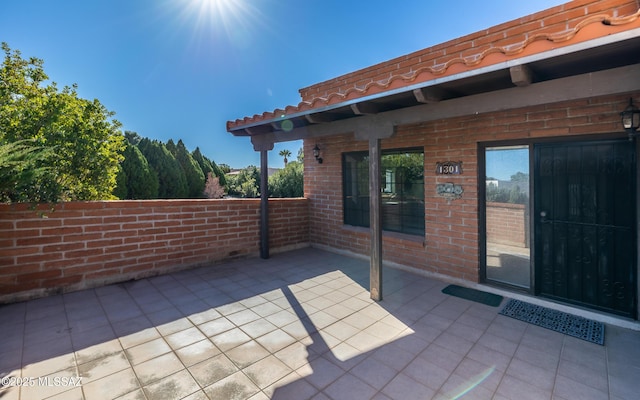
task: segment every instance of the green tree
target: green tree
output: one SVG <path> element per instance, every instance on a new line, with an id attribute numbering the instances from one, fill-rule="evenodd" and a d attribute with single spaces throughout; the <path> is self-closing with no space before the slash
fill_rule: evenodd
<path id="1" fill-rule="evenodd" d="M 127 178 L 125 173 L 122 167 L 122 164 L 120 164 L 116 178 L 116 186 L 113 192 L 113 196 L 118 199 L 127 199 Z"/>
<path id="2" fill-rule="evenodd" d="M 288 163 L 284 169 L 278 171 L 269 178 L 269 191 L 270 197 L 284 198 L 287 197 L 304 197 L 303 172 L 303 164 L 297 161 L 293 161 Z"/>
<path id="3" fill-rule="evenodd" d="M 187 149 L 182 140 L 179 140 L 176 146 L 175 144 L 173 154 L 180 165 L 185 175 L 188 188 L 188 198 L 204 198 L 205 180 L 205 175 L 197 162 L 193 158 Z"/>
<path id="4" fill-rule="evenodd" d="M 166 148 L 175 158 L 177 147 L 173 140 L 174 139 L 169 139 L 165 145 Z"/>
<path id="5" fill-rule="evenodd" d="M 284 159 L 284 163 L 285 167 L 287 166 L 288 162 L 288 156 L 289 158 L 292 154 L 291 151 L 284 149 L 279 152 L 279 155 L 283 157 Z"/>
<path id="6" fill-rule="evenodd" d="M 142 139 L 142 138 L 138 133 L 131 131 L 125 131 L 124 134 L 126 139 L 130 144 L 135 145 L 137 146 Z"/>
<path id="7" fill-rule="evenodd" d="M 159 182 L 158 177 L 149 164 L 147 160 L 138 147 L 128 142 L 124 152 L 124 159 L 121 164 L 121 170 L 119 178 L 119 184 L 115 193 L 117 194 L 120 199 L 154 199 L 158 197 Z M 124 188 L 120 187 L 124 184 Z"/>
<path id="8" fill-rule="evenodd" d="M 231 173 L 231 167 L 227 164 L 226 164 L 222 163 L 224 164 L 219 164 L 218 166 L 224 175 Z"/>
<path id="9" fill-rule="evenodd" d="M 506 182 L 491 177 L 487 177 L 487 181 L 498 181 L 498 184 L 491 183 L 486 186 L 486 201 L 519 204 L 527 204 L 529 200 L 527 187 L 529 183 L 529 174 L 521 172 L 517 172 L 511 176 L 510 181 Z"/>
<path id="10" fill-rule="evenodd" d="M 260 172 L 258 168 L 254 166 L 250 166 L 234 174 L 227 175 L 227 187 L 229 195 L 250 198 L 260 197 Z"/>
<path id="11" fill-rule="evenodd" d="M 12 143 L 29 139 L 34 146 L 44 149 L 55 149 L 47 159 L 47 165 L 50 170 L 46 177 L 52 181 L 44 183 L 48 193 L 56 193 L 59 200 L 95 200 L 112 198 L 125 138 L 119 130 L 120 123 L 112 119 L 114 113 L 107 110 L 97 99 L 87 100 L 78 97 L 76 85 L 59 90 L 54 82 L 44 86 L 48 78 L 43 69 L 43 61 L 37 58 L 23 59 L 19 51 L 12 51 L 6 43 L 1 44 L 5 55 L 0 73 L 0 143 Z"/>
<path id="12" fill-rule="evenodd" d="M 203 155 L 198 147 L 192 152 L 192 156 L 194 159 L 200 166 L 206 177 L 209 172 L 213 172 L 213 174 L 219 178 L 219 184 L 226 186 L 226 180 L 225 173 L 220 166 L 219 166 L 212 160 Z"/>
<path id="13" fill-rule="evenodd" d="M 201 152 L 198 146 L 196 148 L 191 154 L 193 158 L 199 165 L 202 171 L 205 175 L 208 175 L 208 173 L 214 173 L 213 166 L 210 160 L 205 157 Z"/>
<path id="14" fill-rule="evenodd" d="M 529 179 L 529 174 L 524 173 L 519 171 L 515 173 L 517 174 L 511 175 L 510 180 L 513 182 L 527 183 L 528 185 Z"/>
<path id="15" fill-rule="evenodd" d="M 188 189 L 185 175 L 180 165 L 173 155 L 169 152 L 164 144 L 156 140 L 152 140 L 145 138 L 140 141 L 138 146 L 141 152 L 145 157 L 158 178 L 159 185 L 158 192 L 158 198 L 167 199 L 187 198 L 188 193 Z"/>
<path id="16" fill-rule="evenodd" d="M 59 199 L 58 186 L 54 184 L 55 179 L 50 168 L 46 166 L 48 160 L 53 154 L 53 149 L 35 146 L 29 141 L 20 141 L 18 142 L 0 144 L 0 202 L 55 202 Z"/>

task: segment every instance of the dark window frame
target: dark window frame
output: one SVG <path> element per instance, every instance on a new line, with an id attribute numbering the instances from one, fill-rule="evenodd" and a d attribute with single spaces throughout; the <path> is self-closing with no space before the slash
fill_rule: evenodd
<path id="1" fill-rule="evenodd" d="M 425 237 L 424 178 L 424 149 L 420 147 L 405 148 L 382 150 L 381 159 L 382 214 L 382 227 L 384 231 Z M 357 151 L 355 152 L 346 152 L 342 154 L 343 214 L 343 223 L 350 226 L 369 227 L 369 188 L 368 151 Z M 412 171 L 408 168 L 395 166 L 386 166 L 385 157 L 404 154 L 419 154 L 423 157 L 420 169 Z M 416 179 L 410 180 L 411 175 L 420 174 L 420 182 Z"/>

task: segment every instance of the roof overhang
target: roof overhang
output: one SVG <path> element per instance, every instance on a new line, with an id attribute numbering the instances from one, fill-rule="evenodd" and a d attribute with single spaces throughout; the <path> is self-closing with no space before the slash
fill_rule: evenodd
<path id="1" fill-rule="evenodd" d="M 640 27 L 602 37 L 509 60 L 431 80 L 300 112 L 286 113 L 270 118 L 230 127 L 228 131 L 236 136 L 269 136 L 261 139 L 274 143 L 355 131 L 360 119 L 392 121 L 398 125 L 491 111 L 611 94 L 632 92 L 640 89 Z"/>

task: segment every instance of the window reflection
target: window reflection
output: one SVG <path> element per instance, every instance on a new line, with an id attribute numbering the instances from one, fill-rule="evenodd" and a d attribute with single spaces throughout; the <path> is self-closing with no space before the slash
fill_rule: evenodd
<path id="1" fill-rule="evenodd" d="M 486 279 L 524 288 L 530 288 L 530 225 L 529 211 L 530 207 L 529 184 L 529 146 L 488 147 L 485 151 L 486 169 L 485 211 L 486 221 Z"/>

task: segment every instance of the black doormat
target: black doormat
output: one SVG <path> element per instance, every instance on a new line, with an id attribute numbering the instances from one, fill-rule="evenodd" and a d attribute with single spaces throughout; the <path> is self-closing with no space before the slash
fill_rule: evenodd
<path id="1" fill-rule="evenodd" d="M 499 306 L 503 298 L 502 296 L 497 295 L 477 290 L 456 285 L 450 285 L 441 290 L 443 293 L 473 301 L 487 305 L 495 307 Z"/>
<path id="2" fill-rule="evenodd" d="M 500 312 L 500 314 L 552 330 L 587 341 L 601 345 L 604 345 L 604 324 L 596 321 L 535 305 L 517 300 L 511 299 Z"/>

